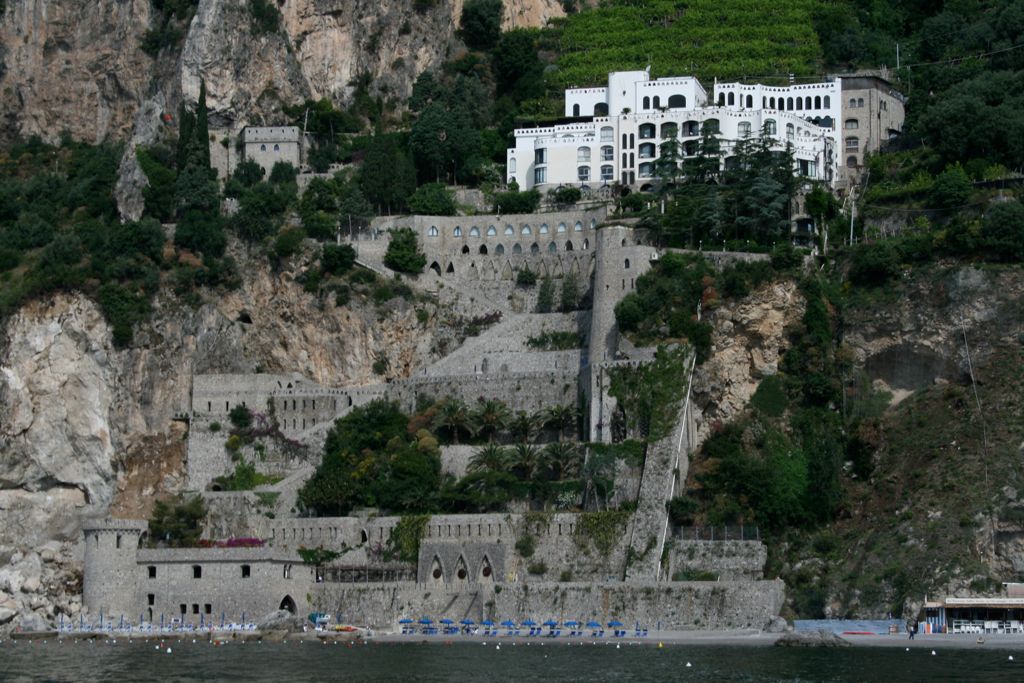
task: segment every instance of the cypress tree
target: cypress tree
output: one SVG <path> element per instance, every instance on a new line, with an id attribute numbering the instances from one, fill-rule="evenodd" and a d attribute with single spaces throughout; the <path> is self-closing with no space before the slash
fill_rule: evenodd
<path id="1" fill-rule="evenodd" d="M 208 168 L 210 165 L 208 111 L 206 100 L 206 91 L 205 80 L 202 80 L 195 118 L 195 128 L 194 135 L 197 145 L 198 161 L 204 167 Z"/>

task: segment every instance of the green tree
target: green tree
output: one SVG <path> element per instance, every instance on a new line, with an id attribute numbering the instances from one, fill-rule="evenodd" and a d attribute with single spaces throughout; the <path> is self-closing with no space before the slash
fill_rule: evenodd
<path id="1" fill-rule="evenodd" d="M 391 229 L 389 243 L 384 258 L 384 264 L 389 268 L 398 272 L 414 274 L 421 273 L 426 265 L 426 256 L 420 251 L 416 233 L 410 228 Z"/>
<path id="2" fill-rule="evenodd" d="M 501 0 L 467 0 L 464 5 L 460 22 L 460 37 L 472 49 L 484 51 L 490 50 L 497 43 L 501 33 L 501 22 L 502 4 Z"/>
<path id="3" fill-rule="evenodd" d="M 419 187 L 409 199 L 408 203 L 411 211 L 417 214 L 424 215 L 451 216 L 456 215 L 456 206 L 453 193 L 442 183 L 428 183 Z"/>
<path id="4" fill-rule="evenodd" d="M 547 313 L 553 311 L 554 301 L 554 293 L 555 289 L 553 280 L 549 276 L 545 275 L 541 282 L 538 292 L 537 305 L 537 312 L 542 313 Z"/>

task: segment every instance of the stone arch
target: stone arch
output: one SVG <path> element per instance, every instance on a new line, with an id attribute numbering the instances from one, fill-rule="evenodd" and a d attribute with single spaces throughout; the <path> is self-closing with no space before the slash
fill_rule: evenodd
<path id="1" fill-rule="evenodd" d="M 430 580 L 436 583 L 443 583 L 445 579 L 445 575 L 444 568 L 439 556 L 435 554 L 431 562 L 429 573 L 429 580 Z"/>
<path id="2" fill-rule="evenodd" d="M 485 554 L 482 559 L 480 565 L 477 578 L 477 582 L 494 582 L 494 572 L 492 564 L 488 556 Z"/>
<path id="3" fill-rule="evenodd" d="M 294 615 L 297 611 L 296 604 L 294 600 L 290 595 L 286 595 L 282 600 L 279 606 L 279 610 L 285 610 L 289 612 Z"/>
<path id="4" fill-rule="evenodd" d="M 460 581 L 465 581 L 469 579 L 469 571 L 464 557 L 460 554 L 455 566 L 454 578 Z"/>
<path id="5" fill-rule="evenodd" d="M 441 276 L 441 267 L 437 261 L 433 261 L 429 267 L 431 270 L 435 272 L 437 276 Z"/>

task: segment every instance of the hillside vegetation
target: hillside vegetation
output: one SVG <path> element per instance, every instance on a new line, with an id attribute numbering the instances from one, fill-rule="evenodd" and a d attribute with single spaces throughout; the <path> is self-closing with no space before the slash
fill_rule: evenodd
<path id="1" fill-rule="evenodd" d="M 758 78 L 766 76 L 809 75 L 820 71 L 822 55 L 812 21 L 812 14 L 818 3 L 813 0 L 693 0 L 689 2 L 674 0 L 608 0 L 595 9 L 568 16 L 560 26 L 558 44 L 560 53 L 552 81 L 559 86 L 585 86 L 605 83 L 609 71 L 641 70 L 650 65 L 655 76 L 696 75 L 705 80 L 716 78 Z"/>

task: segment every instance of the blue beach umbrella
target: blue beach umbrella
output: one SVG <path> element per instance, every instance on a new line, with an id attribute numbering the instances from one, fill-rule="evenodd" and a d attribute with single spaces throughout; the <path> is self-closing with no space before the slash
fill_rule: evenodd
<path id="1" fill-rule="evenodd" d="M 464 619 L 460 621 L 460 624 L 467 626 L 472 625 L 474 625 L 474 621 L 470 619 Z"/>
<path id="2" fill-rule="evenodd" d="M 622 622 L 615 620 L 617 621 L 612 621 L 608 623 L 609 628 L 610 627 L 619 627 L 624 626 Z"/>

